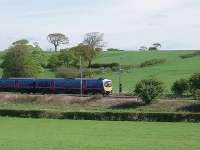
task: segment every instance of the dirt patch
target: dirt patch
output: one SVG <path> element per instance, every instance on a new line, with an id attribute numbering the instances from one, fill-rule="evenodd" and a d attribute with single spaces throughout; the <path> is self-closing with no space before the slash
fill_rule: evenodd
<path id="1" fill-rule="evenodd" d="M 88 96 L 82 97 L 78 96 L 62 95 L 34 95 L 24 94 L 6 93 L 0 93 L 0 102 L 4 102 L 23 103 L 28 103 L 47 104 L 52 104 L 63 105 L 61 104 L 68 105 L 74 105 L 74 104 L 87 106 L 96 107 L 109 108 L 128 105 L 129 104 L 138 103 L 138 100 L 135 98 L 117 98 L 98 96 Z"/>

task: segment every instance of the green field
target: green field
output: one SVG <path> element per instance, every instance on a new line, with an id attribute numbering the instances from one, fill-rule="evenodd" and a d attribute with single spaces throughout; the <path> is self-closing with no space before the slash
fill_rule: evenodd
<path id="1" fill-rule="evenodd" d="M 186 59 L 182 59 L 179 57 L 180 55 L 192 53 L 192 51 L 169 51 L 147 52 L 129 52 L 125 51 L 123 52 L 104 52 L 100 54 L 97 58 L 95 62 L 98 63 L 108 63 L 117 62 L 122 64 L 123 65 L 134 65 L 139 64 L 147 60 L 153 59 L 155 58 L 159 59 L 163 58 L 167 60 L 167 62 L 163 64 L 156 65 L 143 68 L 136 69 L 132 69 L 124 72 L 122 75 L 122 79 L 123 89 L 124 91 L 129 92 L 133 91 L 133 88 L 138 81 L 149 77 L 154 77 L 163 80 L 165 84 L 166 90 L 165 92 L 169 93 L 170 92 L 170 88 L 173 82 L 178 79 L 182 78 L 186 78 L 190 77 L 193 73 L 200 72 L 200 58 L 199 56 L 191 58 Z M 117 72 L 114 72 L 110 73 L 106 73 L 102 75 L 97 76 L 99 77 L 103 76 L 105 77 L 113 80 L 113 83 L 114 91 L 117 91 L 118 87 L 118 74 Z"/>
<path id="2" fill-rule="evenodd" d="M 148 60 L 156 58 L 157 59 L 165 59 L 168 61 L 165 63 L 156 65 L 143 68 L 137 68 L 123 71 L 122 77 L 123 91 L 126 92 L 132 92 L 136 83 L 140 80 L 150 77 L 154 77 L 163 80 L 166 88 L 165 93 L 170 93 L 170 88 L 173 82 L 178 79 L 182 78 L 186 78 L 190 77 L 193 73 L 200 72 L 200 56 L 185 59 L 181 59 L 180 56 L 186 54 L 192 53 L 195 51 L 163 51 L 149 52 L 127 51 L 121 51 L 117 52 L 102 52 L 97 55 L 97 58 L 92 62 L 95 63 L 111 63 L 115 62 L 119 63 L 123 65 L 136 65 Z M 95 77 L 102 77 L 111 79 L 113 82 L 114 93 L 118 91 L 118 72 L 106 72 L 101 74 L 95 75 Z M 44 72 L 39 75 L 39 77 L 46 78 L 50 78 L 55 76 L 55 73 L 51 71 L 47 68 Z M 0 69 L 0 76 L 2 73 L 2 69 Z M 2 60 L 0 56 L 0 58 L 0 63 Z M 1 57 L 2 53 L 0 53 Z"/>
<path id="3" fill-rule="evenodd" d="M 2 150 L 71 150 L 138 150 L 200 150 L 200 133 L 200 124 L 184 123 L 167 123 L 133 122 L 109 122 L 101 121 L 103 122 L 93 121 L 80 121 L 58 120 L 26 119 L 4 118 L 0 118 L 0 145 Z"/>

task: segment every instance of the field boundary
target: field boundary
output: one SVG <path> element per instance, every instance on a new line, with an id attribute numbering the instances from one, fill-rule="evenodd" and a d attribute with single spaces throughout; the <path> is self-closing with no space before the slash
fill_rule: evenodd
<path id="1" fill-rule="evenodd" d="M 138 112 L 133 112 L 129 113 L 121 112 L 54 112 L 42 110 L 14 110 L 0 109 L 0 116 L 6 117 L 10 117 L 31 118 L 38 118 L 57 119 L 61 119 L 82 120 L 89 120 L 110 121 L 146 121 L 165 122 L 200 122 L 200 113 L 158 113 Z"/>

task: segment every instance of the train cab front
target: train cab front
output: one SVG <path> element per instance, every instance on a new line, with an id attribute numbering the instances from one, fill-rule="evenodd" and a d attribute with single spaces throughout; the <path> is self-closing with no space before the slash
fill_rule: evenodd
<path id="1" fill-rule="evenodd" d="M 104 92 L 107 96 L 108 95 L 112 94 L 112 81 L 108 79 L 104 79 L 103 82 Z"/>

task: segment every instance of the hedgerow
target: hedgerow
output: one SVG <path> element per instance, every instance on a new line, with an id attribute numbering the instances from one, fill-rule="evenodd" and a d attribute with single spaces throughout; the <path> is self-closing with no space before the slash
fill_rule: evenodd
<path id="1" fill-rule="evenodd" d="M 41 110 L 37 111 L 33 110 L 0 110 L 0 116 L 14 117 L 31 118 L 38 118 L 59 119 L 63 119 L 84 120 L 94 120 L 115 121 L 149 121 L 168 122 L 200 122 L 200 113 L 160 113 L 136 112 L 132 113 L 114 112 L 50 112 Z"/>

